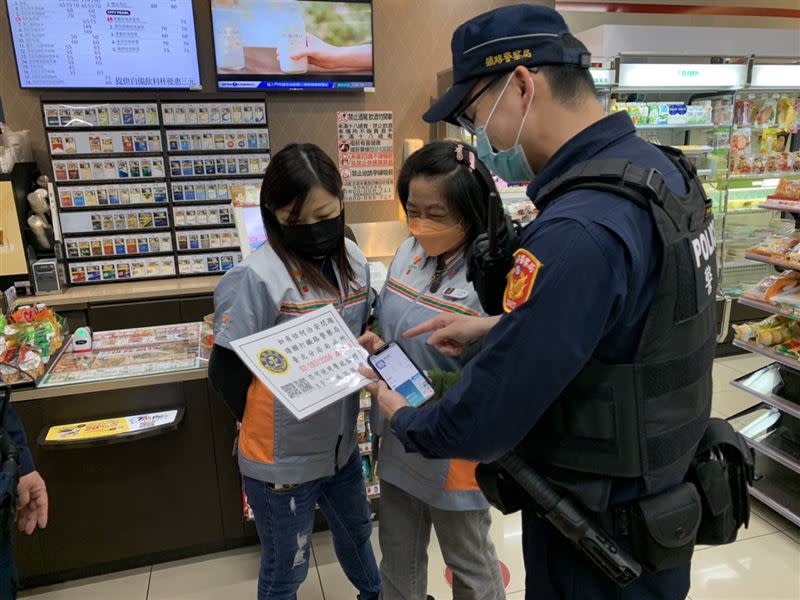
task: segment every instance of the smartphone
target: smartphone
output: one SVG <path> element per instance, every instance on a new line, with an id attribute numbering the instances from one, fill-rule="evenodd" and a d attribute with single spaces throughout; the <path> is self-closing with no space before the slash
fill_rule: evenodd
<path id="1" fill-rule="evenodd" d="M 435 392 L 430 381 L 425 375 L 414 363 L 401 347 L 394 342 L 389 342 L 368 358 L 369 363 L 373 369 L 389 388 L 405 397 L 411 406 L 417 407 L 434 397 Z"/>

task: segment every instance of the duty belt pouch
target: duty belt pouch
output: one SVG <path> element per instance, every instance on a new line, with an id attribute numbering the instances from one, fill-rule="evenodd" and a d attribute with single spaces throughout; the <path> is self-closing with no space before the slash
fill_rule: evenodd
<path id="1" fill-rule="evenodd" d="M 635 558 L 646 568 L 653 573 L 687 565 L 691 559 L 701 518 L 702 507 L 699 495 L 692 484 L 683 483 L 672 489 L 659 495 L 643 498 L 630 505 L 630 538 Z"/>
<path id="2" fill-rule="evenodd" d="M 750 509 L 748 487 L 754 480 L 754 455 L 741 434 L 737 433 L 727 421 L 715 418 L 710 420 L 706 431 L 690 468 L 687 479 L 695 485 L 702 499 L 703 513 L 698 535 L 698 543 L 710 545 L 720 545 L 735 542 L 740 526 L 749 524 Z"/>
<path id="3" fill-rule="evenodd" d="M 533 505 L 529 496 L 509 474 L 501 467 L 494 463 L 490 464 L 479 464 L 476 470 L 476 480 L 482 492 L 490 504 L 499 510 L 502 514 L 508 515 Z"/>

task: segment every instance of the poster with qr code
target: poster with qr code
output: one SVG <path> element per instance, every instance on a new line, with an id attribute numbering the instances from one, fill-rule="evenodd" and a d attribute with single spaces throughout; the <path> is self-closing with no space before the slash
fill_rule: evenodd
<path id="1" fill-rule="evenodd" d="M 303 420 L 366 386 L 370 381 L 358 373 L 357 368 L 366 362 L 367 353 L 359 344 L 335 308 L 329 305 L 320 309 L 256 334 L 232 342 L 233 349 L 251 371 L 298 420 Z"/>
<path id="2" fill-rule="evenodd" d="M 394 201 L 394 161 L 393 116 L 391 111 L 342 111 L 337 113 L 338 151 L 339 167 L 344 185 L 345 201 L 350 202 L 373 201 Z"/>

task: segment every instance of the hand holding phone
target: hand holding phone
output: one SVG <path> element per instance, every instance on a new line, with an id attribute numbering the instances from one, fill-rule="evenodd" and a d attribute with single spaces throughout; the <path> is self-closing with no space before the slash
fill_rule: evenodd
<path id="1" fill-rule="evenodd" d="M 434 397 L 435 391 L 430 381 L 399 345 L 394 342 L 390 342 L 381 348 L 368 358 L 369 364 L 390 389 L 402 395 L 412 407 L 418 407 Z"/>

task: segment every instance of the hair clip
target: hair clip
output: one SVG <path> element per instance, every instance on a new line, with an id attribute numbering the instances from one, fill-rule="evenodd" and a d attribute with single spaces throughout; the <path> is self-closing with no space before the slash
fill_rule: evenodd
<path id="1" fill-rule="evenodd" d="M 467 150 L 467 154 L 468 158 L 465 160 L 464 153 L 464 147 L 462 144 L 458 144 L 455 149 L 455 152 L 457 161 L 463 164 L 468 167 L 471 171 L 475 171 L 475 156 L 473 152 Z"/>

